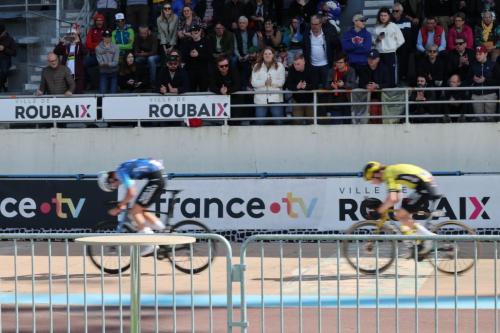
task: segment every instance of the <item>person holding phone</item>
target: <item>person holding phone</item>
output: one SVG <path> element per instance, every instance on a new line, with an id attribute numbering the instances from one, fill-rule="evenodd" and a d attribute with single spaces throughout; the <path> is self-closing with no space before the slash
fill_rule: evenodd
<path id="1" fill-rule="evenodd" d="M 391 14 L 389 8 L 383 7 L 378 11 L 377 18 L 377 23 L 372 34 L 372 38 L 376 49 L 380 54 L 380 61 L 389 69 L 389 87 L 393 87 L 397 85 L 398 81 L 398 69 L 396 52 L 398 48 L 404 44 L 405 39 L 399 27 L 395 23 L 391 22 Z"/>

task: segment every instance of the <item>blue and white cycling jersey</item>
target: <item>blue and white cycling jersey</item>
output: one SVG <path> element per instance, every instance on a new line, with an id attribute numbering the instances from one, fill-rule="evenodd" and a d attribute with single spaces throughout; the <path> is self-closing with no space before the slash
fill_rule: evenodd
<path id="1" fill-rule="evenodd" d="M 124 186 L 128 189 L 134 185 L 134 179 L 143 179 L 148 178 L 152 175 L 150 174 L 160 171 L 164 169 L 162 162 L 157 160 L 144 158 L 140 158 L 127 161 L 120 164 L 116 171 L 117 176 Z"/>

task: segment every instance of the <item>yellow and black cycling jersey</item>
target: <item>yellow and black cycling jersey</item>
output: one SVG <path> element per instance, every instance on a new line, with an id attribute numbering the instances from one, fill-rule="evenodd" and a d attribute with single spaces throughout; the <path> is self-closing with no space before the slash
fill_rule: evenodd
<path id="1" fill-rule="evenodd" d="M 389 192 L 400 192 L 404 186 L 410 189 L 414 189 L 418 192 L 428 192 L 429 187 L 433 187 L 434 180 L 432 174 L 426 170 L 411 164 L 396 164 L 392 165 L 388 165 L 383 172 L 383 179 L 387 186 Z"/>

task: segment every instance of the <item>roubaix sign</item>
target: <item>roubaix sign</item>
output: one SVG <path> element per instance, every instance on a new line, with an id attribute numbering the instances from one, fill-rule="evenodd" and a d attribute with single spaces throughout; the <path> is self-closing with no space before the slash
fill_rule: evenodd
<path id="1" fill-rule="evenodd" d="M 74 97 L 59 98 L 47 97 L 38 98 L 34 97 L 32 98 L 22 98 L 0 99 L 0 106 L 3 110 L 0 113 L 0 121 L 11 122 L 90 122 L 94 122 L 97 118 L 97 103 L 96 98 Z"/>
<path id="2" fill-rule="evenodd" d="M 102 104 L 102 116 L 104 120 L 151 120 L 174 119 L 203 118 L 221 119 L 226 118 L 230 118 L 230 101 L 229 96 L 217 95 L 208 95 L 204 96 L 194 95 L 183 95 L 181 96 L 145 96 L 123 97 L 103 97 Z"/>

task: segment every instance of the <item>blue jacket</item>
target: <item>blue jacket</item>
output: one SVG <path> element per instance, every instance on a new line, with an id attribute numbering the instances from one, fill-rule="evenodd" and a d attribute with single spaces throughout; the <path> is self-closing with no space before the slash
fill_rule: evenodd
<path id="1" fill-rule="evenodd" d="M 341 41 L 343 50 L 348 56 L 348 60 L 349 64 L 366 65 L 367 63 L 367 56 L 371 49 L 372 42 L 371 38 L 371 34 L 364 28 L 357 33 L 353 27 L 342 35 L 342 39 Z"/>

